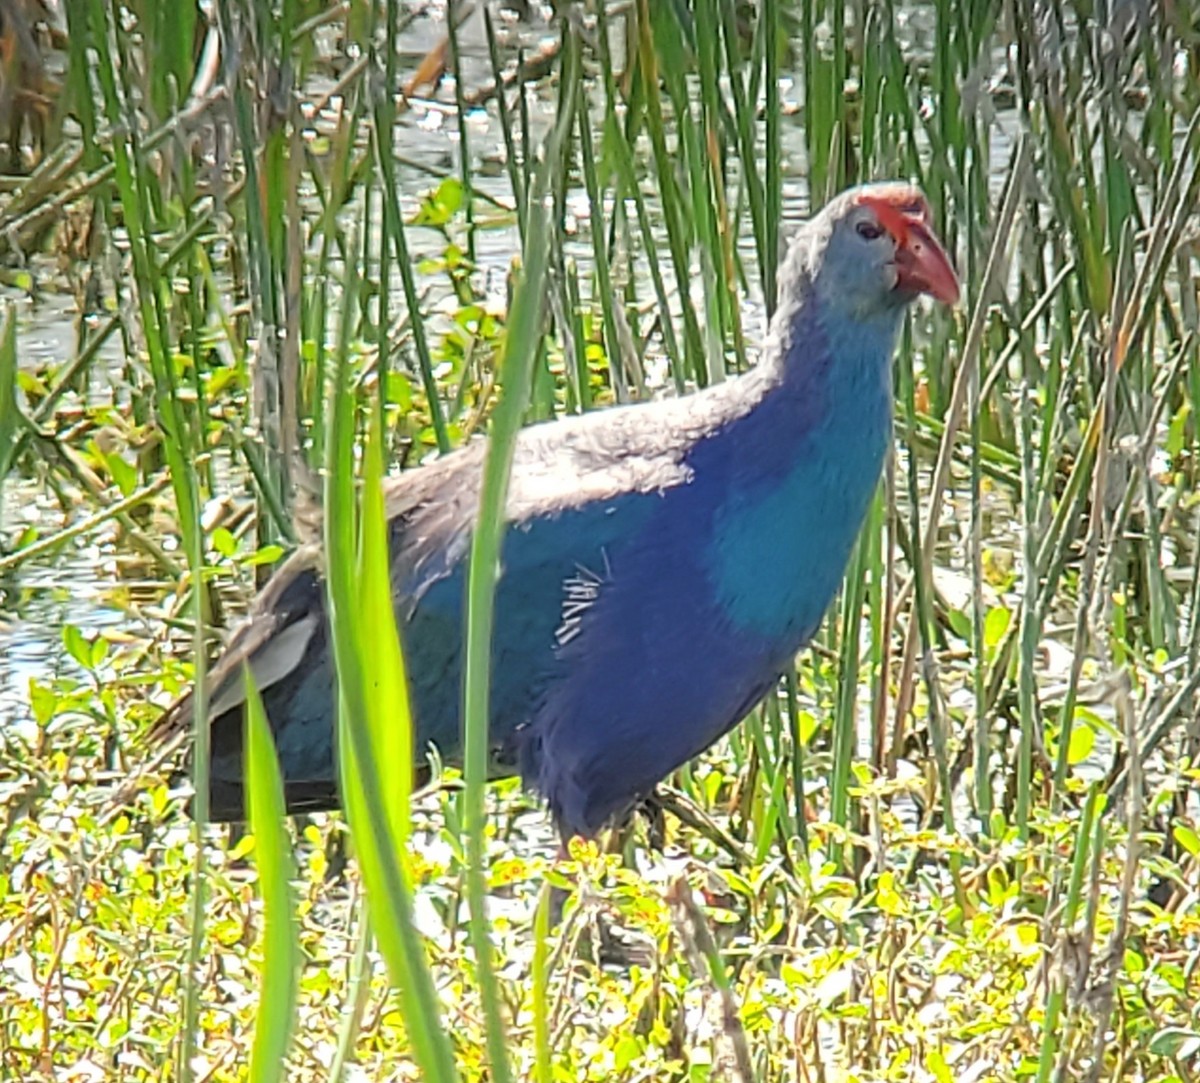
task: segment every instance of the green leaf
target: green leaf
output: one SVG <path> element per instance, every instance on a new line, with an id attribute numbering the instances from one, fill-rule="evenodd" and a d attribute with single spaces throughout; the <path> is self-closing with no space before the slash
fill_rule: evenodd
<path id="1" fill-rule="evenodd" d="M 1076 766 L 1086 761 L 1094 749 L 1096 734 L 1090 725 L 1077 723 L 1072 728 L 1068 748 L 1068 763 L 1072 766 Z"/>
<path id="2" fill-rule="evenodd" d="M 1075 713 L 1076 726 L 1081 721 L 1099 733 L 1104 733 L 1115 741 L 1122 741 L 1124 736 L 1112 721 L 1101 716 L 1086 706 L 1076 704 Z"/>
<path id="3" fill-rule="evenodd" d="M 993 650 L 997 647 L 1007 633 L 1012 621 L 1012 611 L 1002 606 L 997 606 L 988 610 L 984 620 L 984 645 L 986 649 Z"/>
<path id="4" fill-rule="evenodd" d="M 100 635 L 96 635 L 90 642 L 90 651 L 89 668 L 96 669 L 107 656 L 109 648 L 109 641 Z"/>
<path id="5" fill-rule="evenodd" d="M 1187 423 L 1192 411 L 1190 403 L 1185 403 L 1172 417 L 1168 430 L 1165 446 L 1168 455 L 1174 460 L 1180 456 L 1184 450 L 1186 439 Z"/>
<path id="6" fill-rule="evenodd" d="M 412 225 L 439 227 L 446 226 L 463 206 L 463 187 L 459 178 L 447 178 L 422 201 L 412 220 Z"/>
<path id="7" fill-rule="evenodd" d="M 415 928 L 406 838 L 407 810 L 397 811 L 398 796 L 385 794 L 384 771 L 391 789 L 399 790 L 406 807 L 411 778 L 378 758 L 375 749 L 409 741 L 406 697 L 402 709 L 396 696 L 404 686 L 399 673 L 383 674 L 380 658 L 394 662 L 399 651 L 386 566 L 386 539 L 363 538 L 361 566 L 369 572 L 370 582 L 363 583 L 357 573 L 354 450 L 355 397 L 350 386 L 349 336 L 350 316 L 356 305 L 357 284 L 352 265 L 346 284 L 327 451 L 324 525 L 328 572 L 326 582 L 331 631 L 338 681 L 339 786 L 355 843 L 374 933 L 394 985 L 398 988 L 408 1037 L 422 1078 L 435 1083 L 457 1079 L 452 1047 L 441 1021 L 439 1005 L 422 942 Z M 363 515 L 375 535 L 383 528 L 375 501 L 380 501 L 381 447 L 377 409 L 366 457 L 369 477 Z M 383 625 L 375 628 L 362 619 L 364 605 L 375 615 L 386 614 Z M 375 730 L 395 723 L 404 736 L 389 738 Z M 384 552 L 385 569 L 380 577 L 377 553 Z"/>
<path id="8" fill-rule="evenodd" d="M 1151 1039 L 1149 1046 L 1149 1052 L 1154 1055 L 1186 1060 L 1190 1059 L 1200 1052 L 1200 1032 L 1178 1027 L 1167 1027 L 1156 1033 Z"/>
<path id="9" fill-rule="evenodd" d="M 459 179 L 454 177 L 448 177 L 441 182 L 434 194 L 434 201 L 438 206 L 447 209 L 451 215 L 462 208 L 464 199 L 463 185 Z"/>
<path id="10" fill-rule="evenodd" d="M 62 637 L 64 646 L 69 655 L 84 668 L 90 670 L 92 669 L 92 654 L 91 645 L 77 626 L 72 624 L 68 624 L 63 626 Z"/>
<path id="11" fill-rule="evenodd" d="M 29 700 L 32 713 L 37 724 L 41 727 L 45 727 L 56 713 L 59 701 L 58 695 L 49 687 L 32 678 L 29 682 Z"/>
<path id="12" fill-rule="evenodd" d="M 10 466 L 10 456 L 15 445 L 18 422 L 18 409 L 16 399 L 17 373 L 16 326 L 15 307 L 10 304 L 6 306 L 5 322 L 0 335 L 0 484 L 2 484 Z"/>
<path id="13" fill-rule="evenodd" d="M 498 363 L 502 393 L 492 415 L 491 437 L 484 463 L 476 525 L 471 544 L 467 576 L 463 690 L 463 758 L 465 787 L 463 801 L 468 853 L 467 886 L 470 938 L 487 1026 L 487 1051 L 493 1083 L 509 1083 L 511 1071 L 486 908 L 485 848 L 486 820 L 484 793 L 488 772 L 491 671 L 495 592 L 505 520 L 506 501 L 517 436 L 529 402 L 534 362 L 542 343 L 545 323 L 545 283 L 552 245 L 549 199 L 551 171 L 561 166 L 563 152 L 574 124 L 579 74 L 579 42 L 574 32 L 565 34 L 561 84 L 569 90 L 560 96 L 558 117 L 548 135 L 530 193 L 521 271 L 516 283 Z"/>
<path id="14" fill-rule="evenodd" d="M 218 527 L 212 531 L 211 540 L 212 547 L 217 553 L 226 558 L 232 558 L 236 554 L 238 546 L 233 534 L 226 527 Z"/>
<path id="15" fill-rule="evenodd" d="M 1192 857 L 1200 856 L 1200 835 L 1196 831 L 1182 823 L 1176 823 L 1172 829 L 1173 836 L 1178 844 Z"/>
<path id="16" fill-rule="evenodd" d="M 799 737 L 802 746 L 807 748 L 820 728 L 820 723 L 813 711 L 801 710 L 797 714 Z"/>
<path id="17" fill-rule="evenodd" d="M 926 1069 L 930 1071 L 937 1083 L 953 1083 L 954 1076 L 943 1055 L 938 1050 L 932 1050 L 926 1055 L 925 1064 Z"/>
<path id="18" fill-rule="evenodd" d="M 278 562 L 284 554 L 283 548 L 276 544 L 269 544 L 263 546 L 254 552 L 245 557 L 242 563 L 247 566 L 255 567 L 261 565 L 272 564 Z"/>
<path id="19" fill-rule="evenodd" d="M 138 479 L 137 470 L 120 455 L 114 452 L 103 455 L 105 465 L 113 481 L 117 486 L 123 496 L 128 497 L 134 492 L 137 486 Z"/>
<path id="20" fill-rule="evenodd" d="M 286 811 L 282 780 L 272 734 L 251 671 L 247 666 L 244 673 L 246 690 L 245 735 L 247 813 L 253 836 L 260 894 L 263 901 L 263 961 L 249 1072 L 250 1083 L 276 1083 L 286 1078 L 286 1061 L 297 997 L 300 958 L 299 928 L 291 884 L 295 874 L 290 838 L 285 826 Z"/>
<path id="21" fill-rule="evenodd" d="M 49 387 L 45 380 L 37 373 L 22 369 L 18 369 L 16 376 L 16 386 L 31 399 L 41 399 L 49 394 Z"/>
<path id="22" fill-rule="evenodd" d="M 534 940 L 531 973 L 533 1010 L 534 1050 L 534 1083 L 551 1083 L 553 1076 L 551 1052 L 551 1034 L 549 973 L 550 943 L 550 913 L 552 902 L 552 886 L 549 878 L 542 884 L 534 921 Z M 618 1052 L 618 1062 L 622 1058 Z"/>
<path id="23" fill-rule="evenodd" d="M 405 846 L 410 832 L 410 800 L 413 769 L 412 726 L 404 661 L 392 603 L 387 520 L 382 486 L 384 441 L 379 410 L 374 411 L 366 454 L 360 533 L 358 647 L 372 681 L 367 701 L 371 748 L 377 764 L 385 767 L 389 781 L 381 794 L 396 845 Z"/>

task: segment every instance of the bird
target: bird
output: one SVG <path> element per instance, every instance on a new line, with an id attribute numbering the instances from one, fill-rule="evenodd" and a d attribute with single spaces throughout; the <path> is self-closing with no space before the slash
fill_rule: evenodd
<path id="1" fill-rule="evenodd" d="M 778 302 L 755 367 L 684 396 L 621 406 L 528 426 L 520 432 L 513 461 L 495 602 L 489 737 L 493 774 L 518 774 L 545 801 L 563 838 L 595 836 L 627 815 L 671 774 L 729 732 L 775 685 L 816 632 L 839 587 L 892 441 L 892 358 L 905 311 L 921 294 L 954 306 L 961 288 L 921 190 L 905 182 L 881 182 L 845 190 L 796 230 L 778 274 Z M 336 809 L 335 677 L 320 545 L 297 549 L 270 580 L 210 674 L 210 817 L 217 821 L 243 819 L 243 665 L 255 676 L 278 751 L 288 813 Z M 393 606 L 405 658 L 418 764 L 433 746 L 443 763 L 460 758 L 465 582 L 487 442 L 483 437 L 432 462 L 384 479 Z M 191 730 L 190 699 L 184 696 L 163 718 L 159 735 Z"/>

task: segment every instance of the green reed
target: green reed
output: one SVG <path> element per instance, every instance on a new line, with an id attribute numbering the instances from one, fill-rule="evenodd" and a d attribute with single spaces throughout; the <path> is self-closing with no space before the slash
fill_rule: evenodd
<path id="1" fill-rule="evenodd" d="M 749 724 L 667 789 L 668 846 L 685 847 L 700 914 L 627 870 L 579 862 L 592 901 L 646 932 L 654 965 L 622 972 L 633 1007 L 589 1038 L 628 1079 L 672 1045 L 692 977 L 719 992 L 730 1026 L 712 1042 L 748 1040 L 755 1072 L 773 1079 L 797 1056 L 825 1071 L 829 1043 L 860 1073 L 894 1074 L 920 1035 L 924 1072 L 945 1079 L 988 1055 L 999 1078 L 1122 1070 L 1161 1080 L 1189 1017 L 1163 985 L 1145 1013 L 1156 939 L 1179 935 L 1172 915 L 1141 905 L 1150 836 L 1172 840 L 1176 878 L 1195 872 L 1179 769 L 1129 824 L 1105 815 L 1146 772 L 1195 759 L 1186 738 L 1200 655 L 1193 487 L 1200 390 L 1191 221 L 1197 190 L 1197 82 L 1171 70 L 1193 54 L 1185 30 L 1165 18 L 1129 25 L 1108 50 L 1092 4 L 930 5 L 915 32 L 903 6 L 805 2 L 568 5 L 549 87 L 485 24 L 511 200 L 523 255 L 499 331 L 449 331 L 440 298 L 482 308 L 488 184 L 463 114 L 471 53 L 464 27 L 448 38 L 459 155 L 429 182 L 455 181 L 462 198 L 440 227 L 470 263 L 449 289 L 409 205 L 396 92 L 405 75 L 402 5 L 352 6 L 344 26 L 358 56 L 330 77 L 340 122 L 323 128 L 304 115 L 316 31 L 338 12 L 228 0 L 215 6 L 225 65 L 221 94 L 188 105 L 195 11 L 174 28 L 151 4 L 127 5 L 136 41 L 112 4 L 68 4 L 78 157 L 50 156 L 0 210 L 4 251 L 31 246 L 68 208 L 88 207 L 116 304 L 80 326 L 74 355 L 38 382 L 18 367 L 11 320 L 0 353 L 0 476 L 33 475 L 35 456 L 63 444 L 47 485 L 86 494 L 75 520 L 0 557 L 6 577 L 109 525 L 181 591 L 162 624 L 190 630 L 202 719 L 206 613 L 219 556 L 199 514 L 218 505 L 229 463 L 255 507 L 230 530 L 249 551 L 296 534 L 294 487 L 327 462 L 329 548 L 349 813 L 372 926 L 406 1025 L 380 1075 L 412 1059 L 429 1078 L 579 1075 L 585 1044 L 569 1010 L 600 1000 L 613 981 L 583 959 L 587 906 L 552 924 L 548 889 L 530 919 L 533 1012 L 512 1011 L 526 977 L 506 924 L 485 921 L 485 828 L 505 853 L 512 812 L 484 819 L 489 624 L 508 458 L 519 423 L 657 390 L 641 377 L 660 359 L 680 392 L 753 362 L 761 334 L 742 302 L 773 308 L 778 245 L 797 190 L 815 207 L 848 182 L 900 175 L 922 183 L 965 280 L 962 313 L 913 312 L 897 357 L 897 451 L 825 631 Z M 461 850 L 471 917 L 445 904 L 449 944 L 468 934 L 473 956 L 416 938 L 412 910 L 427 885 L 409 864 L 411 735 L 386 725 L 367 683 L 389 682 L 387 719 L 403 717 L 399 653 L 365 641 L 345 615 L 367 599 L 380 623 L 389 613 L 377 491 L 392 458 L 445 452 L 474 428 L 493 436 L 486 504 L 473 542 L 466 796 L 444 827 Z M 994 998 L 1013 1009 L 1005 1038 L 909 1011 L 908 964 L 936 940 L 964 974 L 985 957 Z M 197 727 L 190 943 L 177 956 L 186 992 L 177 1076 L 186 1079 L 206 1040 L 197 960 L 207 958 L 206 901 L 228 893 L 205 869 L 206 728 Z M 68 408 L 119 343 L 130 423 L 114 450 L 72 435 Z M 1097 989 L 1118 989 L 1096 1022 L 1060 973 L 1005 999 L 1032 964 L 1000 949 L 1032 913 L 1043 958 L 1078 945 Z M 354 990 L 336 1064 L 372 1056 L 383 1027 L 362 1006 L 384 994 L 364 983 Z M 287 880 L 268 813 L 254 822 L 262 892 L 277 915 Z M 213 180 L 189 141 L 222 128 L 231 177 Z M 262 1016 L 260 1063 L 277 1072 L 287 1020 Z M 259 989 L 265 1014 L 285 983 L 273 931 Z M 534 156 L 542 99 L 559 100 L 555 134 L 539 163 Z M 587 238 L 572 237 L 559 213 L 575 195 L 587 201 Z M 966 984 L 946 996 L 978 1021 L 989 1017 Z M 179 523 L 183 553 L 162 544 L 163 522 Z M 772 1011 L 797 1021 L 794 1034 L 760 1024 Z M 357 975 L 371 975 L 366 932 L 359 932 Z M 273 792 L 259 769 L 250 796 Z M 906 797 L 916 825 L 895 824 Z M 352 449 L 369 432 L 362 471 Z"/>

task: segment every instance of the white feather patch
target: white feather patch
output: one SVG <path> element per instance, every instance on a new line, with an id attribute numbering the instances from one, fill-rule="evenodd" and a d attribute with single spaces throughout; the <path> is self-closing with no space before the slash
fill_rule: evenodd
<path id="1" fill-rule="evenodd" d="M 606 570 L 605 575 L 600 575 L 581 565 L 577 565 L 576 574 L 563 580 L 563 594 L 560 624 L 555 632 L 556 643 L 561 648 L 581 634 L 583 616 L 595 603 L 599 596 L 602 585 L 611 579 L 611 569 L 608 564 L 607 552 L 604 555 Z"/>
<path id="2" fill-rule="evenodd" d="M 318 621 L 317 614 L 309 614 L 268 639 L 250 658 L 249 663 L 256 685 L 260 692 L 282 679 L 299 666 Z M 213 700 L 209 709 L 210 717 L 216 718 L 245 702 L 244 682 L 239 673 Z"/>

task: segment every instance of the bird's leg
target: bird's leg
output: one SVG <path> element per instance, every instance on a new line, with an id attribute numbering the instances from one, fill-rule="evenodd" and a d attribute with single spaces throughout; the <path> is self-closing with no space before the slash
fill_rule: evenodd
<path id="1" fill-rule="evenodd" d="M 657 787 L 642 800 L 637 811 L 645 818 L 647 826 L 647 843 L 650 849 L 659 854 L 664 853 L 666 840 L 666 806 Z"/>
<path id="2" fill-rule="evenodd" d="M 349 854 L 347 849 L 348 831 L 344 821 L 332 830 L 328 835 L 325 848 L 326 864 L 325 884 L 334 884 L 344 879 L 347 866 L 349 862 Z"/>

